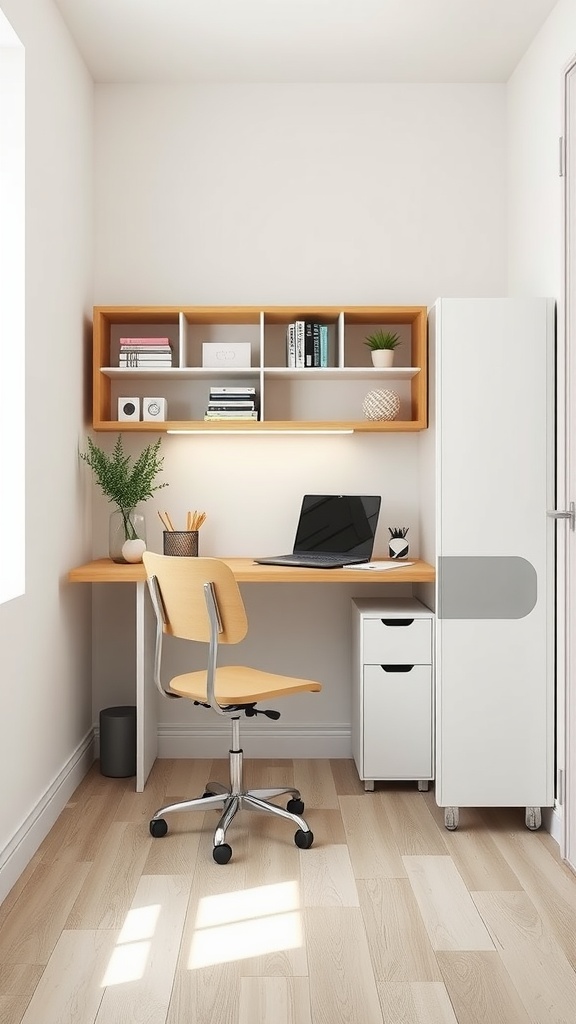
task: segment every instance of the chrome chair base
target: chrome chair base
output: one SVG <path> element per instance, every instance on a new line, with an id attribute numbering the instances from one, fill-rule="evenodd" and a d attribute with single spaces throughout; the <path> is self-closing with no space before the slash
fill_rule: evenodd
<path id="1" fill-rule="evenodd" d="M 301 814 L 304 808 L 299 790 L 293 787 L 270 788 L 250 790 L 243 789 L 243 752 L 239 745 L 239 732 L 238 717 L 232 718 L 233 748 L 229 752 L 230 784 L 227 786 L 217 781 L 208 781 L 203 796 L 171 803 L 158 809 L 150 821 L 150 832 L 155 839 L 166 835 L 168 827 L 164 819 L 165 814 L 195 810 L 222 809 L 222 813 L 214 832 L 213 847 L 213 857 L 219 863 L 227 863 L 233 853 L 226 841 L 226 833 L 237 813 L 243 808 L 269 813 L 288 820 L 298 827 L 294 838 L 296 845 L 302 848 L 309 848 L 313 842 L 313 834 Z M 275 798 L 287 794 L 291 795 L 286 808 L 272 802 Z"/>

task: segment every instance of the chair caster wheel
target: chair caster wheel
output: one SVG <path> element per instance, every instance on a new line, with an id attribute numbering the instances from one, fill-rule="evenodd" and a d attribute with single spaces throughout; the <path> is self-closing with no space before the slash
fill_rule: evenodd
<path id="1" fill-rule="evenodd" d="M 210 791 L 205 791 L 202 796 L 203 800 L 205 798 L 214 796 L 215 794 Z"/>
<path id="2" fill-rule="evenodd" d="M 165 836 L 168 831 L 168 826 L 166 821 L 160 818 L 151 820 L 149 825 L 150 833 L 154 838 L 160 838 Z"/>
<path id="3" fill-rule="evenodd" d="M 312 845 L 314 840 L 314 836 L 312 832 L 300 829 L 295 833 L 294 840 L 295 844 L 301 849 L 309 849 Z"/>
<path id="4" fill-rule="evenodd" d="M 230 861 L 232 854 L 232 850 L 229 844 L 223 843 L 213 848 L 213 858 L 217 864 L 226 864 Z"/>
<path id="5" fill-rule="evenodd" d="M 295 798 L 291 798 L 287 804 L 287 808 L 288 812 L 300 815 L 304 812 L 304 803 L 301 799 Z"/>

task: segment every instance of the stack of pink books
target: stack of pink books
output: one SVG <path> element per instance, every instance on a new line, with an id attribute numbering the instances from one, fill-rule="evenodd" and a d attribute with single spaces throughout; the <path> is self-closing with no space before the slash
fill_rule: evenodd
<path id="1" fill-rule="evenodd" d="M 159 368 L 172 366 L 172 353 L 169 337 L 120 337 L 119 366 L 126 368 Z"/>

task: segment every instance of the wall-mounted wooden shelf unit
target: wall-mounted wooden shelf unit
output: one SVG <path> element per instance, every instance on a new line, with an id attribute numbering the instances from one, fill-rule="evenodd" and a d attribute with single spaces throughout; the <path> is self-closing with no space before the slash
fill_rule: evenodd
<path id="1" fill-rule="evenodd" d="M 277 307 L 186 307 L 96 306 L 93 318 L 93 428 L 102 431 L 238 431 L 253 433 L 275 430 L 388 432 L 419 431 L 427 427 L 427 308 L 423 306 Z M 328 366 L 297 369 L 287 367 L 286 334 L 288 324 L 297 320 L 308 320 L 328 326 Z M 258 421 L 204 421 L 210 386 L 254 386 L 260 412 Z M 120 337 L 169 337 L 172 351 L 172 368 L 119 368 Z M 235 370 L 202 367 L 202 343 L 249 342 L 252 366 Z M 119 397 L 166 397 L 169 418 L 165 421 L 119 421 L 117 409 Z M 363 340 L 378 328 L 397 331 L 402 342 L 395 352 L 395 366 L 389 369 L 374 369 L 370 352 Z M 394 389 L 401 399 L 398 418 L 391 421 L 366 420 L 361 406 L 368 390 Z"/>

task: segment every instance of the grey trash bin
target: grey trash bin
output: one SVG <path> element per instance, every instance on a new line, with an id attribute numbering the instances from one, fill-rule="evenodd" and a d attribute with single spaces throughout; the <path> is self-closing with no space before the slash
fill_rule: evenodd
<path id="1" fill-rule="evenodd" d="M 106 708 L 100 711 L 99 721 L 100 725 L 100 770 L 102 775 L 110 777 L 128 777 L 136 775 L 136 706 L 118 706 Z"/>

